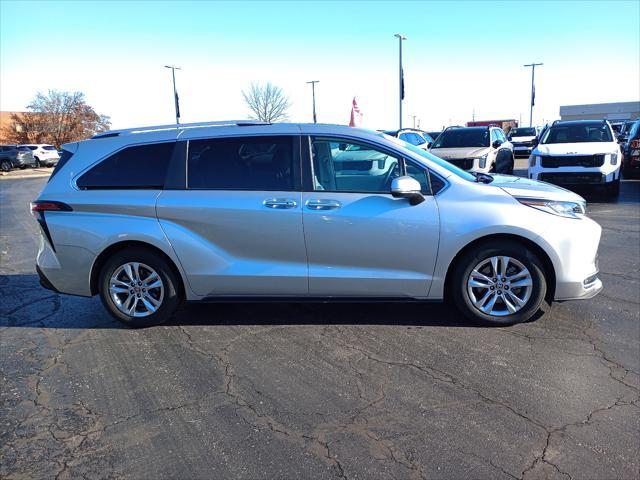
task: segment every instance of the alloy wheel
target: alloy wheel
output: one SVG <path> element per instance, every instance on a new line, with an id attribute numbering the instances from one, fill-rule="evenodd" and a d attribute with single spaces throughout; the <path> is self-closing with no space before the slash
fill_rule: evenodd
<path id="1" fill-rule="evenodd" d="M 128 262 L 117 268 L 112 275 L 109 282 L 109 294 L 117 309 L 123 313 L 132 317 L 145 317 L 154 313 L 159 309 L 164 298 L 164 286 L 161 278 L 154 269 L 145 264 L 137 262 Z"/>
<path id="2" fill-rule="evenodd" d="M 514 314 L 521 310 L 527 303 L 531 296 L 533 285 L 532 275 L 526 267 L 520 261 L 508 256 L 493 256 L 478 263 L 470 272 L 467 282 L 467 293 L 472 304 L 481 312 L 487 315 L 498 316 L 505 316 Z"/>

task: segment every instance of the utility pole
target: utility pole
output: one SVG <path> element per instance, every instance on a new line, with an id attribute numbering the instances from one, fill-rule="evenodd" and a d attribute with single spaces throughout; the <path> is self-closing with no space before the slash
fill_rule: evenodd
<path id="1" fill-rule="evenodd" d="M 544 64 L 542 63 L 534 63 L 530 64 L 524 65 L 524 67 L 531 67 L 532 69 L 531 95 L 530 114 L 530 127 L 533 127 L 532 119 L 533 111 L 533 107 L 535 103 L 535 88 L 534 83 L 535 71 L 535 67 L 537 66 L 541 66 Z"/>
<path id="2" fill-rule="evenodd" d="M 175 77 L 175 70 L 181 70 L 181 68 L 180 67 L 165 65 L 165 68 L 168 68 L 172 70 L 173 88 L 175 107 L 176 125 L 179 125 L 180 114 L 179 105 L 179 100 L 176 88 Z"/>
<path id="3" fill-rule="evenodd" d="M 402 41 L 408 39 L 400 34 L 393 35 L 399 39 L 399 129 L 402 129 L 402 107 L 404 96 L 404 80 L 403 76 L 402 55 Z"/>
<path id="4" fill-rule="evenodd" d="M 305 83 L 310 84 L 311 84 L 312 88 L 312 92 L 313 110 L 313 122 L 317 124 L 316 112 L 315 93 L 315 84 L 320 82 L 315 80 L 313 81 L 309 81 Z"/>

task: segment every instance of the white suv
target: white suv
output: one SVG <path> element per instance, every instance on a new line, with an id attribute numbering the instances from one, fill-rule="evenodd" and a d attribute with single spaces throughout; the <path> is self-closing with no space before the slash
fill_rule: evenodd
<path id="1" fill-rule="evenodd" d="M 23 145 L 31 150 L 36 161 L 36 167 L 46 166 L 51 167 L 55 166 L 60 158 L 57 149 L 53 145 L 45 144 L 25 144 Z"/>
<path id="2" fill-rule="evenodd" d="M 530 155 L 528 172 L 529 178 L 569 187 L 576 186 L 592 186 L 602 189 L 608 196 L 617 197 L 619 193 L 622 154 L 610 124 L 605 120 L 576 120 L 574 121 L 557 121 L 543 133 L 539 143 Z"/>

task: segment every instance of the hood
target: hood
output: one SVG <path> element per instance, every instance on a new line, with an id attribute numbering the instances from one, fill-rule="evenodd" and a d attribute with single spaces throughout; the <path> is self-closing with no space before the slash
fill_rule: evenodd
<path id="1" fill-rule="evenodd" d="M 618 148 L 617 142 L 589 142 L 587 143 L 568 143 L 546 144 L 541 144 L 537 146 L 535 152 L 540 155 L 583 155 L 604 154 L 616 152 Z"/>
<path id="2" fill-rule="evenodd" d="M 441 158 L 447 160 L 452 159 L 475 158 L 480 157 L 488 153 L 491 147 L 461 147 L 459 148 L 432 148 L 429 152 Z"/>
<path id="3" fill-rule="evenodd" d="M 509 138 L 509 141 L 514 142 L 528 142 L 532 141 L 537 137 L 535 136 L 516 136 Z"/>
<path id="4" fill-rule="evenodd" d="M 575 193 L 552 184 L 520 177 L 508 175 L 492 175 L 494 179 L 489 185 L 498 187 L 515 197 L 530 197 L 551 200 L 582 202 L 586 202 L 583 198 Z"/>

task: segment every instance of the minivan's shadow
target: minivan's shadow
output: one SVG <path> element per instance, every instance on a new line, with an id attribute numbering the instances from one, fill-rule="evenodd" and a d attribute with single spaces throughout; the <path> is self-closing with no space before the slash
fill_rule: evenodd
<path id="1" fill-rule="evenodd" d="M 452 307 L 436 303 L 396 302 L 341 302 L 331 303 L 309 302 L 239 302 L 209 303 L 187 303 L 166 325 L 312 325 L 382 325 L 470 327 L 474 326 Z M 0 275 L 0 327 L 8 327 L 78 329 L 108 329 L 129 328 L 109 317 L 97 297 L 89 298 L 60 295 L 42 288 L 36 275 Z"/>

